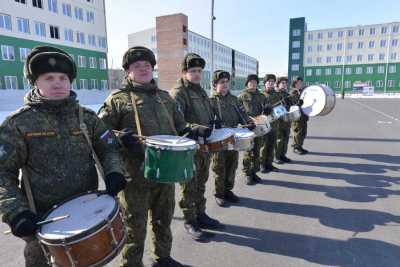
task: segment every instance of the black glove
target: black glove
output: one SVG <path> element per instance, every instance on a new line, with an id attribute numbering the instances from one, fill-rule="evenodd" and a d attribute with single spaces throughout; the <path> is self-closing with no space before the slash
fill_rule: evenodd
<path id="1" fill-rule="evenodd" d="M 133 156 L 142 159 L 144 158 L 144 147 L 139 137 L 133 135 L 133 129 L 131 128 L 125 128 L 120 132 L 122 132 L 119 136 L 119 137 L 123 144 Z"/>
<path id="2" fill-rule="evenodd" d="M 247 127 L 248 130 L 254 130 L 256 128 L 256 124 L 252 122 L 248 124 Z"/>
<path id="3" fill-rule="evenodd" d="M 14 235 L 18 237 L 27 237 L 35 235 L 36 232 L 39 227 L 37 224 L 40 220 L 40 218 L 35 214 L 29 210 L 26 210 L 16 215 L 12 221 L 10 223 L 11 230 Z"/>
<path id="4" fill-rule="evenodd" d="M 214 119 L 216 120 L 212 120 L 210 123 L 210 128 L 221 129 L 222 127 L 222 121 L 218 119 Z"/>
<path id="5" fill-rule="evenodd" d="M 199 137 L 202 137 L 206 138 L 210 136 L 212 132 L 212 128 L 204 126 L 198 125 L 193 127 L 192 127 L 189 135 L 187 136 L 190 138 L 194 140 L 198 140 Z"/>
<path id="6" fill-rule="evenodd" d="M 263 112 L 265 116 L 266 115 L 270 115 L 272 113 L 273 109 L 271 105 L 267 104 L 264 108 Z"/>
<path id="7" fill-rule="evenodd" d="M 298 102 L 298 106 L 302 106 L 304 103 L 305 102 L 301 99 L 299 99 Z"/>
<path id="8" fill-rule="evenodd" d="M 127 183 L 125 178 L 122 174 L 115 172 L 113 172 L 106 175 L 105 180 L 106 190 L 107 194 L 112 195 L 110 196 L 115 196 L 122 190 L 126 187 L 126 183 Z"/>

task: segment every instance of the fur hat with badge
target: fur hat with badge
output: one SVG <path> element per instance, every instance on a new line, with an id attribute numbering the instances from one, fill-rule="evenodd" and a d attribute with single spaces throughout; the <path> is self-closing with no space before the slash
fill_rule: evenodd
<path id="1" fill-rule="evenodd" d="M 203 69 L 204 69 L 206 63 L 204 59 L 199 55 L 194 53 L 188 53 L 184 58 L 181 64 L 181 69 L 182 71 L 186 71 L 191 68 L 195 67 L 199 67 Z"/>
<path id="2" fill-rule="evenodd" d="M 124 70 L 127 70 L 131 64 L 141 60 L 146 61 L 147 61 L 152 65 L 153 69 L 156 64 L 156 61 L 154 53 L 149 49 L 145 47 L 141 46 L 137 46 L 129 48 L 125 53 L 124 53 L 122 62 L 122 66 Z"/>
<path id="3" fill-rule="evenodd" d="M 38 46 L 33 48 L 31 52 L 27 57 L 24 67 L 24 73 L 25 77 L 31 85 L 35 85 L 34 84 L 40 75 L 50 72 L 57 72 L 64 73 L 68 76 L 71 84 L 76 77 L 77 73 L 76 65 L 74 61 L 70 55 L 64 51 L 58 48 L 50 46 Z"/>
<path id="4" fill-rule="evenodd" d="M 259 84 L 259 80 L 258 75 L 254 74 L 250 74 L 249 76 L 248 74 L 245 84 L 246 87 L 248 83 L 253 80 L 257 82 L 257 86 Z"/>
<path id="5" fill-rule="evenodd" d="M 219 80 L 226 78 L 226 79 L 230 80 L 230 76 L 229 72 L 222 70 L 216 70 L 215 72 L 214 70 L 213 77 L 213 83 L 214 87 L 215 87 Z"/>

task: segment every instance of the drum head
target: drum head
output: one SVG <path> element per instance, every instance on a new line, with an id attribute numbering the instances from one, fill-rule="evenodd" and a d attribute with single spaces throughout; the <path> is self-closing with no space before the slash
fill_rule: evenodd
<path id="1" fill-rule="evenodd" d="M 231 129 L 234 131 L 235 135 L 235 137 L 240 138 L 250 138 L 255 136 L 254 132 L 251 131 L 246 128 L 233 128 L 235 129 Z"/>
<path id="2" fill-rule="evenodd" d="M 191 139 L 178 136 L 168 135 L 157 135 L 153 136 L 150 136 L 150 137 L 146 139 L 146 146 L 153 147 L 157 147 L 162 149 L 175 150 L 185 150 L 196 149 L 197 145 L 195 141 Z"/>
<path id="3" fill-rule="evenodd" d="M 49 213 L 45 220 L 60 216 L 69 215 L 66 219 L 44 225 L 40 228 L 39 236 L 48 240 L 59 240 L 73 237 L 87 231 L 100 224 L 104 224 L 106 219 L 107 219 L 112 215 L 116 208 L 117 204 L 114 198 L 106 194 L 99 195 L 95 193 L 89 193 L 66 202 Z"/>
<path id="4" fill-rule="evenodd" d="M 332 90 L 328 87 L 321 85 L 313 85 L 304 89 L 300 97 L 304 102 L 301 108 L 302 110 L 307 116 L 312 117 L 319 115 L 322 115 L 322 113 L 330 113 L 323 110 L 327 108 L 328 97 L 335 99 L 335 96 Z M 333 102 L 333 107 L 330 103 L 331 106 L 329 111 L 333 109 L 334 104 Z"/>
<path id="5" fill-rule="evenodd" d="M 211 143 L 216 142 L 218 142 L 226 139 L 234 135 L 234 133 L 231 129 L 227 128 L 223 128 L 219 129 L 214 129 L 212 132 L 211 136 L 207 138 L 207 141 Z M 203 142 L 202 138 L 199 138 L 199 143 L 202 144 Z"/>
<path id="6" fill-rule="evenodd" d="M 279 118 L 285 115 L 287 112 L 286 108 L 281 104 L 273 108 L 273 110 L 272 114 L 274 118 Z"/>

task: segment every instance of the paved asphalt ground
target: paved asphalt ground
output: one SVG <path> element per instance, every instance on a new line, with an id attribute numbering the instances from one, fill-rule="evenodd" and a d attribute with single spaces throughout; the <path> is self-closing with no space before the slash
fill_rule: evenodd
<path id="1" fill-rule="evenodd" d="M 237 267 L 260 266 L 298 267 L 303 266 L 359 266 L 396 267 L 400 266 L 400 99 L 343 100 L 338 99 L 334 111 L 327 116 L 311 119 L 309 123 L 309 134 L 305 147 L 313 152 L 305 156 L 297 156 L 290 151 L 288 156 L 295 161 L 291 164 L 281 165 L 281 173 L 261 174 L 264 183 L 254 186 L 244 186 L 241 170 L 237 171 L 237 183 L 234 190 L 241 198 L 241 202 L 237 205 L 222 209 L 216 205 L 213 196 L 213 177 L 211 174 L 208 186 L 208 214 L 221 220 L 227 227 L 223 230 L 214 232 L 215 236 L 207 243 L 197 243 L 190 240 L 183 231 L 181 211 L 177 207 L 173 223 L 174 242 L 172 256 L 188 266 L 233 266 Z M 13 237 L 0 234 L 0 267 L 23 266 L 22 248 L 24 243 Z M 1 223 L 0 232 L 4 231 L 7 227 Z M 118 266 L 115 261 L 107 266 Z"/>

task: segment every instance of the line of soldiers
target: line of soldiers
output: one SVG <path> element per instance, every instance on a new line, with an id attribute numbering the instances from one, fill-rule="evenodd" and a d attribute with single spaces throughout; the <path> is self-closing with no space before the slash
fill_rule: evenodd
<path id="1" fill-rule="evenodd" d="M 265 79 L 265 92 L 261 93 L 257 88 L 259 81 L 257 75 L 249 75 L 244 91 L 237 97 L 229 92 L 230 76 L 229 72 L 218 70 L 213 73 L 213 92 L 210 98 L 201 86 L 202 73 L 206 63 L 198 54 L 188 53 L 181 64 L 182 75 L 170 93 L 159 89 L 153 78 L 153 71 L 156 61 L 153 51 L 141 46 L 132 47 L 125 52 L 122 65 L 126 74 L 123 86 L 110 94 L 97 114 L 79 105 L 71 85 L 76 76 L 76 67 L 72 57 L 58 48 L 44 46 L 33 49 L 26 61 L 24 74 L 33 87 L 26 96 L 24 106 L 6 118 L 0 127 L 0 212 L 3 222 L 7 223 L 15 236 L 23 238 L 26 242 L 24 253 L 26 266 L 49 266 L 35 234 L 38 229 L 37 223 L 50 208 L 78 194 L 98 189 L 98 177 L 90 146 L 86 141 L 80 129 L 79 111 L 83 110 L 84 118 L 93 147 L 104 170 L 106 191 L 109 195 L 118 196 L 125 211 L 128 234 L 127 242 L 123 249 L 121 266 L 144 266 L 142 261 L 148 223 L 150 223 L 152 266 L 183 266 L 171 257 L 172 239 L 171 225 L 175 206 L 175 184 L 156 183 L 145 179 L 143 170 L 145 149 L 140 136 L 161 135 L 186 135 L 194 140 L 210 137 L 214 128 L 243 126 L 252 131 L 256 126 L 251 118 L 263 114 L 269 116 L 275 103 L 301 104 L 299 98 L 301 79 L 296 80 L 292 98 L 287 94 L 287 78 L 279 78 L 274 89 L 275 76 L 267 75 Z M 195 155 L 195 175 L 190 181 L 179 185 L 182 195 L 179 204 L 183 214 L 185 232 L 194 240 L 203 241 L 211 236 L 203 229 L 220 229 L 224 227 L 219 221 L 207 216 L 205 190 L 211 163 L 215 178 L 215 199 L 218 205 L 223 206 L 240 201 L 233 191 L 239 157 L 237 151 L 223 151 L 216 153 L 197 151 Z M 279 171 L 272 164 L 274 156 L 277 164 L 289 161 L 286 154 L 290 125 L 279 120 L 272 123 L 272 129 L 269 134 L 256 138 L 254 148 L 244 155 L 243 166 L 247 184 L 255 184 L 262 179 L 256 175 L 260 168 L 262 172 Z M 302 147 L 305 136 L 307 117 L 292 126 L 295 136 L 294 150 L 302 153 L 306 152 Z M 18 174 L 21 169 L 22 185 L 19 184 Z"/>

